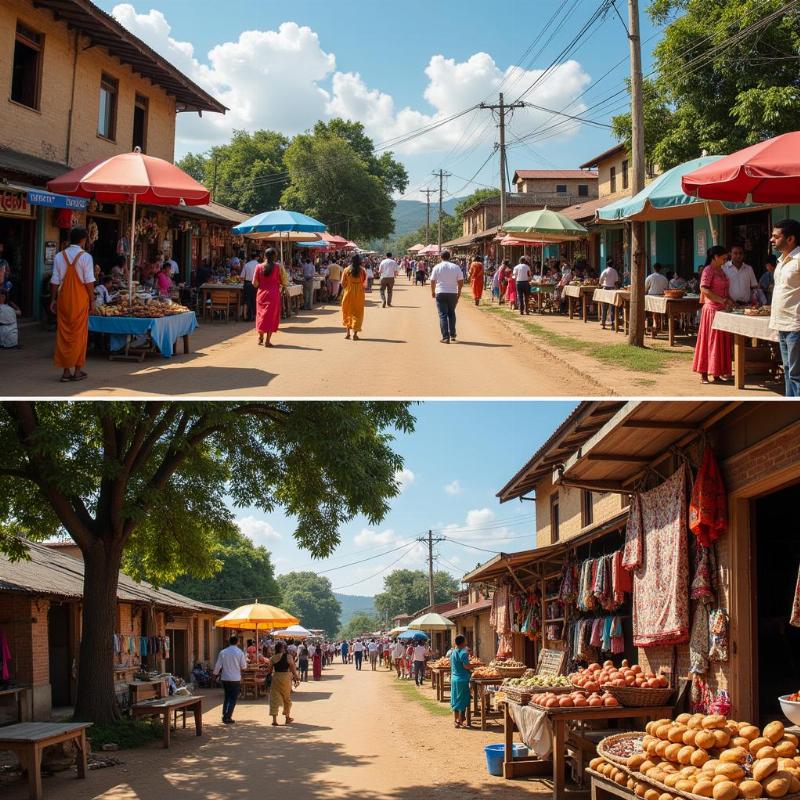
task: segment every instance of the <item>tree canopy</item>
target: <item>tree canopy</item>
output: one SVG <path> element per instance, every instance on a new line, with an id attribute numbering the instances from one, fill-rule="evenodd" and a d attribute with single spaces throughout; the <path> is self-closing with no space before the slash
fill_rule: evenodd
<path id="1" fill-rule="evenodd" d="M 402 569 L 394 571 L 385 577 L 383 591 L 375 595 L 375 606 L 382 620 L 389 622 L 394 616 L 405 613 L 412 614 L 429 605 L 428 574 L 421 570 Z M 434 576 L 434 588 L 435 602 L 440 603 L 452 600 L 454 592 L 458 591 L 458 581 L 445 571 L 435 571 Z"/>
<path id="2" fill-rule="evenodd" d="M 339 628 L 341 606 L 338 600 L 334 597 L 330 580 L 311 571 L 289 572 L 278 577 L 278 583 L 282 596 L 283 608 L 299 618 L 303 626 L 309 629 L 324 629 L 328 635 L 333 635 Z"/>
<path id="3" fill-rule="evenodd" d="M 797 9 L 788 10 L 757 30 L 745 34 L 740 42 L 733 37 L 786 5 L 780 0 L 654 0 L 647 11 L 657 25 L 668 23 L 654 53 L 658 77 L 646 82 L 644 94 L 646 152 L 648 160 L 665 169 L 699 156 L 704 149 L 713 154 L 726 154 L 762 140 L 800 127 L 800 74 L 797 57 L 800 46 L 800 15 Z M 630 115 L 614 117 L 612 122 L 617 137 L 630 143 Z"/>
<path id="4" fill-rule="evenodd" d="M 343 640 L 349 640 L 379 629 L 381 625 L 380 619 L 375 615 L 370 614 L 366 612 L 356 612 L 350 619 L 339 631 L 338 637 Z"/>
<path id="5" fill-rule="evenodd" d="M 97 402 L 6 402 L 0 412 L 0 475 L 5 479 L 0 501 L 0 548 L 15 557 L 25 554 L 19 535 L 40 540 L 65 532 L 78 544 L 84 559 L 83 621 L 75 715 L 80 719 L 109 722 L 117 714 L 114 698 L 112 635 L 115 631 L 118 576 L 125 552 L 131 553 L 143 572 L 157 580 L 170 580 L 185 572 L 207 577 L 218 567 L 218 544 L 235 541 L 234 511 L 227 505 L 255 507 L 267 512 L 279 507 L 297 520 L 295 539 L 316 558 L 329 555 L 339 543 L 339 526 L 359 513 L 376 525 L 388 511 L 388 500 L 399 492 L 395 477 L 403 461 L 391 448 L 393 431 L 411 431 L 415 423 L 406 403 L 391 402 Z"/>

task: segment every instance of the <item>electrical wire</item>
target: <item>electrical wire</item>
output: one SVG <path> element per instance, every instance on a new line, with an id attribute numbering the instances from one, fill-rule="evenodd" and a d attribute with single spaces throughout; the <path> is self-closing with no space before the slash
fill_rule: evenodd
<path id="1" fill-rule="evenodd" d="M 374 578 L 384 573 L 385 572 L 404 558 L 409 554 L 409 550 L 407 549 L 417 544 L 417 541 L 412 541 L 405 546 L 406 548 L 405 552 L 397 559 L 386 566 L 377 572 L 367 577 L 355 582 L 338 587 L 334 587 L 332 591 L 340 591 L 343 589 L 358 585 Z"/>

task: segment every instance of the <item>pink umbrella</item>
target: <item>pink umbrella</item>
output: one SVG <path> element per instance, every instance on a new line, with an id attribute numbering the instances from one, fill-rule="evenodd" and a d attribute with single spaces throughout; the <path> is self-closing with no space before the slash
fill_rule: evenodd
<path id="1" fill-rule="evenodd" d="M 145 155 L 138 146 L 132 153 L 125 153 L 90 163 L 74 169 L 48 183 L 48 190 L 60 194 L 93 198 L 103 203 L 132 202 L 130 254 L 129 298 L 132 294 L 132 286 L 136 209 L 137 203 L 168 205 L 203 205 L 211 200 L 211 193 L 201 184 L 175 165 L 162 159 Z"/>

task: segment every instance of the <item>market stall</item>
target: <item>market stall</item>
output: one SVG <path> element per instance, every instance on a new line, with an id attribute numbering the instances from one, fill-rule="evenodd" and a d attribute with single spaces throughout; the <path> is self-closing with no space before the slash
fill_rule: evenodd
<path id="1" fill-rule="evenodd" d="M 769 307 L 751 310 L 746 309 L 729 312 L 718 311 L 714 316 L 713 329 L 730 333 L 733 337 L 734 373 L 734 380 L 737 390 L 745 387 L 747 373 L 764 373 L 776 368 L 780 361 L 775 355 L 778 333 L 769 327 Z M 759 346 L 759 342 L 765 343 Z"/>
<path id="2" fill-rule="evenodd" d="M 687 328 L 693 327 L 693 320 L 700 308 L 700 295 L 685 294 L 680 290 L 668 290 L 672 294 L 659 296 L 655 295 L 645 295 L 645 311 L 653 316 L 654 320 L 651 329 L 652 338 L 656 338 L 657 334 L 662 328 L 662 320 L 666 320 L 669 346 L 674 346 L 676 323 L 682 319 L 686 320 Z"/>
<path id="3" fill-rule="evenodd" d="M 224 308 L 226 309 L 226 320 L 229 316 L 230 310 L 234 310 L 234 319 L 240 319 L 242 314 L 244 283 L 240 278 L 234 276 L 217 282 L 207 282 L 198 287 L 199 308 L 204 320 L 213 317 L 214 311 Z"/>
<path id="4" fill-rule="evenodd" d="M 594 293 L 597 288 L 597 283 L 585 281 L 583 283 L 576 281 L 569 284 L 564 287 L 564 295 L 568 301 L 568 306 L 569 320 L 574 317 L 576 303 L 580 304 L 582 318 L 584 323 L 588 322 L 589 311 L 589 307 L 592 301 Z"/>
<path id="5" fill-rule="evenodd" d="M 609 306 L 610 314 L 614 331 L 619 333 L 620 327 L 620 309 L 622 313 L 622 321 L 624 329 L 627 330 L 627 324 L 630 301 L 630 294 L 629 290 L 615 289 L 596 288 L 593 293 L 592 298 L 596 304 Z M 601 321 L 601 325 L 605 330 L 605 323 Z M 597 316 L 601 317 L 599 311 Z"/>

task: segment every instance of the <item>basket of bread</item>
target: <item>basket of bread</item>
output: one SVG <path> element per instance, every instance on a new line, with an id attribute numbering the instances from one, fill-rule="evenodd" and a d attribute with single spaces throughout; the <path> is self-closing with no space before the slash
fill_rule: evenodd
<path id="1" fill-rule="evenodd" d="M 685 296 L 686 291 L 682 289 L 666 289 L 663 293 L 665 297 L 673 299 L 679 299 Z"/>
<path id="2" fill-rule="evenodd" d="M 495 668 L 500 675 L 504 678 L 510 678 L 521 677 L 527 669 L 526 665 L 519 661 L 512 659 L 495 659 L 490 662 L 490 666 Z"/>

